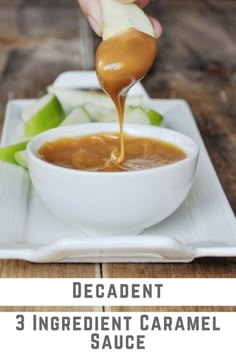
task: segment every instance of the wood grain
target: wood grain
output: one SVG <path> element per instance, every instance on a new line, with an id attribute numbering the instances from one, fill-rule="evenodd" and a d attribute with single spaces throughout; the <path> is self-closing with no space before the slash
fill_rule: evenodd
<path id="1" fill-rule="evenodd" d="M 53 264 L 46 264 L 48 263 L 40 264 L 32 263 L 24 261 L 10 260 L 4 260 L 0 262 L 0 273 L 2 278 L 59 278 L 101 278 L 101 272 L 100 265 L 88 264 L 71 264 L 73 263 L 61 264 L 57 263 Z"/>
<path id="2" fill-rule="evenodd" d="M 108 312 L 234 312 L 236 311 L 236 307 L 230 306 L 225 307 L 215 306 L 183 306 L 179 307 L 171 306 L 159 306 L 154 306 L 142 305 L 144 306 L 136 307 L 127 307 L 123 306 L 109 307 L 105 307 L 105 311 Z"/>
<path id="3" fill-rule="evenodd" d="M 92 312 L 102 312 L 105 310 L 101 307 L 94 307 L 96 306 L 90 307 L 86 306 L 82 307 L 83 306 L 78 307 L 74 306 L 49 306 L 51 307 L 45 306 L 5 306 L 0 307 L 0 312 L 15 312 L 19 313 L 26 312 L 81 312 L 87 312 L 85 313 Z"/>
<path id="4" fill-rule="evenodd" d="M 157 98 L 183 98 L 189 102 L 194 113 L 197 123 L 218 175 L 234 212 L 236 211 L 236 95 L 236 1 L 206 0 L 171 0 L 152 1 L 148 10 L 151 15 L 158 17 L 163 26 L 163 35 L 159 43 L 159 56 L 150 73 L 143 82 L 150 96 Z M 74 0 L 28 1 L 14 1 L 0 0 L 0 126 L 2 126 L 6 102 L 10 98 L 28 98 L 40 96 L 59 73 L 68 70 L 94 69 L 94 52 L 99 40 L 92 32 Z M 84 264 L 36 264 L 20 261 L 0 261 L 0 277 L 92 277 L 130 278 L 187 277 L 236 277 L 236 258 L 224 259 L 197 259 L 190 264 L 106 264 L 102 265 Z M 127 308 L 114 308 L 111 310 L 133 310 Z M 140 310 L 149 310 L 149 307 L 143 306 Z M 189 310 L 189 308 L 183 307 L 176 310 Z M 17 308 L 6 308 L 6 310 L 17 310 Z M 32 310 L 32 308 L 24 308 L 20 310 Z"/>

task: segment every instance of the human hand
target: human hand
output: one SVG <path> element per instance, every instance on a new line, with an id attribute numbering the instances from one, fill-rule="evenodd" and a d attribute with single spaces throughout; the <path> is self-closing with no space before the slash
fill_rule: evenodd
<path id="1" fill-rule="evenodd" d="M 102 32 L 102 18 L 100 5 L 99 0 L 78 0 L 80 6 L 84 14 L 87 18 L 90 25 L 96 33 L 100 36 L 101 36 Z M 154 27 L 156 34 L 158 38 L 161 36 L 162 30 L 160 23 L 155 19 L 151 17 L 149 17 Z M 148 0 L 116 0 L 125 3 L 130 3 L 135 2 L 142 8 L 146 6 L 150 1 Z"/>

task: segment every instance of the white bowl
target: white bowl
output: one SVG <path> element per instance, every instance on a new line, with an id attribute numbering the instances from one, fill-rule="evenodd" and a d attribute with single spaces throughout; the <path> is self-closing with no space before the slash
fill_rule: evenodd
<path id="1" fill-rule="evenodd" d="M 125 124 L 125 132 L 131 135 L 155 138 L 175 144 L 184 150 L 187 155 L 185 159 L 169 165 L 145 170 L 122 172 L 94 172 L 69 169 L 53 165 L 40 159 L 37 152 L 40 147 L 46 142 L 55 140 L 62 137 L 70 137 L 79 136 L 102 132 L 118 132 L 118 125 L 113 123 L 95 123 L 71 126 L 66 126 L 47 131 L 34 137 L 28 145 L 27 150 L 29 169 L 33 185 L 49 210 L 61 219 L 79 228 L 88 235 L 122 235 L 139 234 L 145 229 L 165 219 L 179 207 L 186 197 L 191 187 L 197 164 L 199 150 L 195 142 L 183 134 L 167 129 L 158 127 L 129 124 Z"/>

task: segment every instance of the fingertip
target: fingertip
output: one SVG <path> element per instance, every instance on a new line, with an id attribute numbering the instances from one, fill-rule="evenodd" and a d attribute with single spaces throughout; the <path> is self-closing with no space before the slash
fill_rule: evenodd
<path id="1" fill-rule="evenodd" d="M 154 18 L 153 17 L 149 17 L 154 27 L 157 38 L 160 38 L 162 34 L 163 31 L 162 28 L 161 24 Z"/>
<path id="2" fill-rule="evenodd" d="M 136 3 L 142 8 L 146 7 L 149 3 L 151 1 L 147 0 L 137 0 Z"/>

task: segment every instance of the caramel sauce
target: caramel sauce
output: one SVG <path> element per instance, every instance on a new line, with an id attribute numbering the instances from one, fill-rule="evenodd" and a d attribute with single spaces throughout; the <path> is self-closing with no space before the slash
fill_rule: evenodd
<path id="1" fill-rule="evenodd" d="M 154 37 L 134 29 L 130 29 L 102 42 L 98 48 L 96 54 L 96 69 L 98 78 L 103 89 L 112 99 L 116 107 L 118 113 L 120 128 L 120 152 L 118 151 L 112 152 L 111 156 L 112 160 L 117 160 L 120 165 L 125 161 L 125 143 L 123 126 L 125 102 L 128 90 L 138 81 L 142 79 L 146 75 L 154 61 L 157 51 L 157 41 Z"/>
<path id="2" fill-rule="evenodd" d="M 126 150 L 126 157 L 122 165 L 115 160 L 110 159 L 110 156 L 113 151 L 119 152 L 119 147 L 120 143 L 119 134 L 107 133 L 102 133 L 85 136 L 69 138 L 63 138 L 50 142 L 44 144 L 38 151 L 40 157 L 44 160 L 55 165 L 68 168 L 91 171 L 118 172 L 152 168 L 170 164 L 184 159 L 186 156 L 185 152 L 176 146 L 162 141 L 150 138 L 132 136 L 124 134 Z"/>

